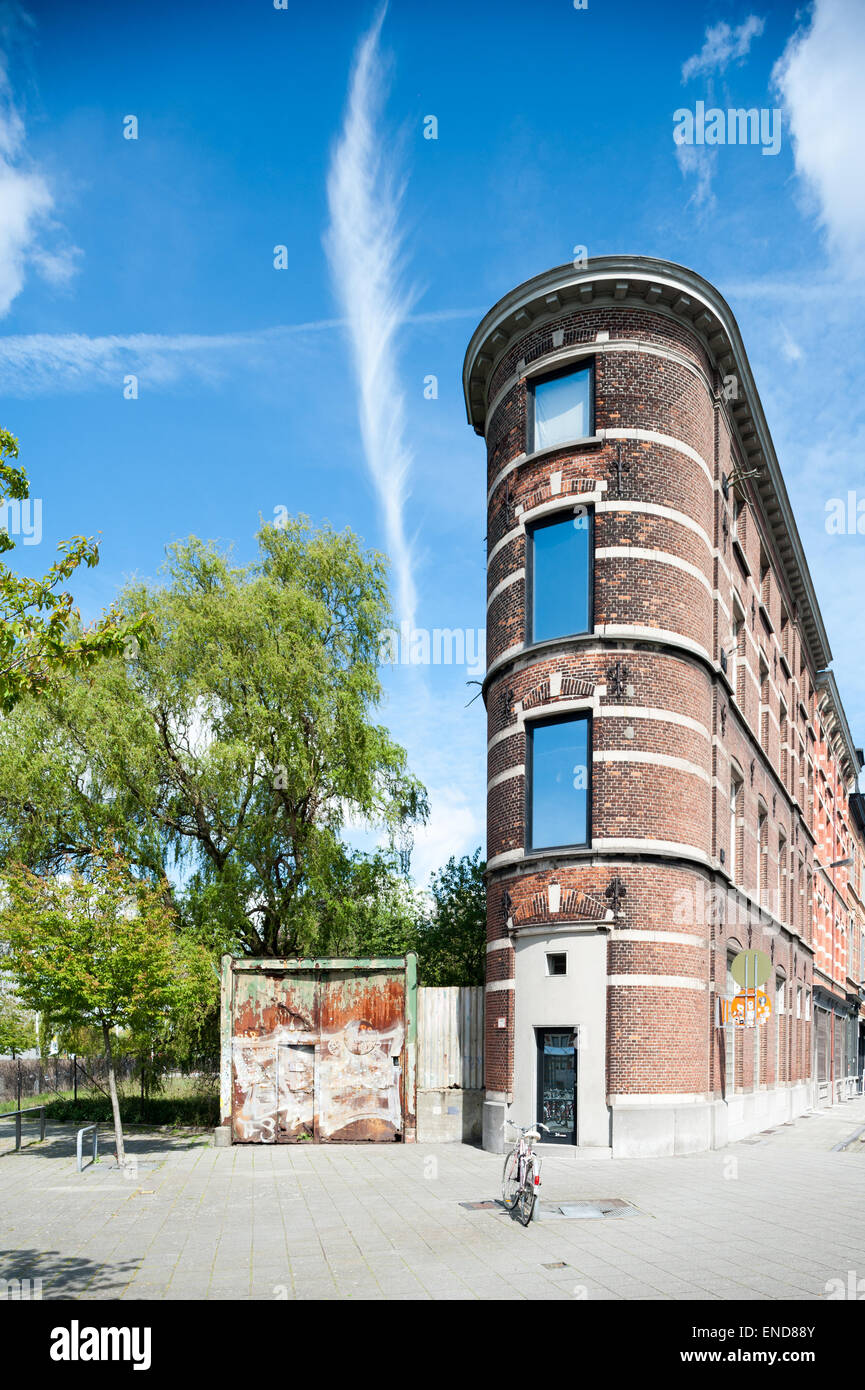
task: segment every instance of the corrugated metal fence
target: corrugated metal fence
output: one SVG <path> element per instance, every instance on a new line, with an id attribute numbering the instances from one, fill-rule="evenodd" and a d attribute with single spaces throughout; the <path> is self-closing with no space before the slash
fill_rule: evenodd
<path id="1" fill-rule="evenodd" d="M 484 991 L 482 987 L 428 987 L 418 989 L 418 1088 L 423 1090 L 452 1088 L 481 1089 L 483 1084 Z"/>

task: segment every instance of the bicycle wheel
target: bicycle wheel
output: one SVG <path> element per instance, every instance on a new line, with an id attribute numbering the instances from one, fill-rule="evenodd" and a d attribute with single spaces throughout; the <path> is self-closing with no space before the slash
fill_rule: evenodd
<path id="1" fill-rule="evenodd" d="M 523 1225 L 527 1227 L 531 1220 L 534 1212 L 536 1197 L 534 1160 L 530 1157 L 526 1161 L 524 1182 L 518 1193 L 516 1207 L 518 1218 Z"/>
<path id="2" fill-rule="evenodd" d="M 515 1147 L 505 1158 L 502 1181 L 502 1197 L 505 1207 L 509 1210 L 513 1209 L 520 1193 L 519 1170 L 519 1150 Z"/>

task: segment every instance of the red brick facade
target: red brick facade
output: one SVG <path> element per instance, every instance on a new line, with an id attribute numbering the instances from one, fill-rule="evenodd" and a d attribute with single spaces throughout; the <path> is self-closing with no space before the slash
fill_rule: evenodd
<path id="1" fill-rule="evenodd" d="M 470 419 L 487 444 L 488 466 L 488 859 L 487 1093 L 507 1107 L 515 1092 L 515 953 L 521 931 L 591 920 L 606 937 L 605 1090 L 615 1132 L 615 1103 L 726 1104 L 735 1094 L 801 1086 L 811 1078 L 814 954 L 826 949 L 814 929 L 815 836 L 823 833 L 814 807 L 831 764 L 837 815 L 845 815 L 844 790 L 853 775 L 840 744 L 824 745 L 817 720 L 818 676 L 830 656 L 791 518 L 776 504 L 783 488 L 735 322 L 723 301 L 700 277 L 660 262 L 610 258 L 578 272 L 567 266 L 520 287 L 488 314 L 470 344 L 464 377 Z M 526 727 L 532 716 L 579 709 L 591 710 L 591 839 L 584 851 L 527 851 Z M 584 505 L 594 513 L 594 612 L 591 632 L 531 645 L 526 624 L 527 522 Z M 533 455 L 527 402 L 533 373 L 594 363 L 593 436 Z M 749 946 L 766 951 L 774 973 L 765 988 L 784 1009 L 759 1030 L 737 1030 L 734 1042 L 716 1023 L 716 999 L 726 995 L 729 956 Z M 614 914 L 607 891 L 616 877 L 626 889 Z M 738 784 L 738 818 L 731 851 L 732 779 Z M 558 912 L 550 909 L 549 886 L 560 896 Z"/>

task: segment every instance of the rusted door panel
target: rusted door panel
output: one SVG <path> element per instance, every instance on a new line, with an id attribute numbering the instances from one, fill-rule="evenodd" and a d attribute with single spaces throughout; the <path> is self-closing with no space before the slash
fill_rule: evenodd
<path id="1" fill-rule="evenodd" d="M 286 977 L 284 973 L 237 972 L 235 980 L 234 1035 L 232 1042 L 232 1125 L 234 1142 L 274 1142 L 290 1137 L 279 1133 L 280 1085 L 278 1052 L 280 1048 L 313 1048 L 317 1037 L 316 986 L 313 976 Z"/>
<path id="2" fill-rule="evenodd" d="M 236 1142 L 273 1143 L 276 1137 L 277 1062 L 275 1049 L 269 1040 L 234 1038 L 232 1050 L 232 1076 L 233 1104 L 232 1117 L 233 1137 Z"/>
<path id="3" fill-rule="evenodd" d="M 299 1045 L 279 1045 L 278 1050 L 278 1103 L 276 1132 L 277 1142 L 295 1142 L 314 1137 L 314 1111 L 315 1049 L 313 1044 Z"/>
<path id="4" fill-rule="evenodd" d="M 320 1038 L 316 1084 L 316 1138 L 324 1142 L 392 1141 L 402 1133 L 401 1077 L 405 1031 L 404 1004 L 404 981 L 400 975 L 385 973 L 360 978 L 351 972 L 332 971 L 320 982 L 319 1009 Z"/>

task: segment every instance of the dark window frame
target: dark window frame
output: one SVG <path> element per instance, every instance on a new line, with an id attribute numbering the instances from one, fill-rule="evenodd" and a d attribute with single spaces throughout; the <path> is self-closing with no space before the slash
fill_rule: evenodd
<path id="1" fill-rule="evenodd" d="M 579 504 L 579 494 L 573 494 L 569 505 L 565 505 L 526 524 L 525 588 L 526 646 L 536 645 L 534 630 L 534 579 L 535 557 L 534 539 L 536 531 L 564 523 L 573 516 L 573 507 Z M 557 634 L 553 637 L 538 639 L 542 642 L 593 634 L 595 622 L 595 509 L 591 504 L 587 509 L 588 538 L 587 627 L 578 631 Z"/>
<path id="2" fill-rule="evenodd" d="M 590 849 L 592 844 L 593 762 L 593 713 L 589 710 L 572 711 L 543 717 L 526 722 L 525 775 L 525 853 L 556 852 Z M 533 737 L 535 728 L 564 723 L 572 723 L 582 721 L 587 724 L 586 746 L 587 750 L 586 821 L 586 837 L 584 842 L 536 846 L 532 841 L 533 779 Z"/>
<path id="3" fill-rule="evenodd" d="M 587 370 L 589 374 L 589 386 L 588 433 L 569 442 L 576 443 L 595 436 L 596 357 L 592 355 L 531 378 L 527 383 L 525 452 L 528 456 L 537 452 L 535 436 L 535 388 L 540 385 Z M 544 448 L 568 448 L 569 441 L 552 446 L 544 446 Z"/>

